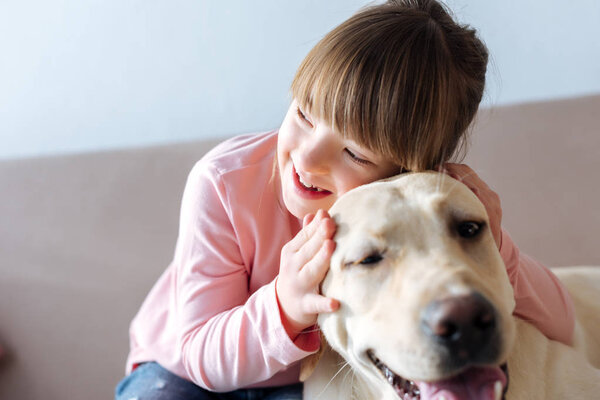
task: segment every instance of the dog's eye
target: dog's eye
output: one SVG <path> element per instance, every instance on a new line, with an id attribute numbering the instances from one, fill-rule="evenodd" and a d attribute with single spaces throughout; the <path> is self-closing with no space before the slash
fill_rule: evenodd
<path id="1" fill-rule="evenodd" d="M 460 236 L 464 238 L 472 238 L 478 235 L 482 228 L 483 224 L 481 223 L 469 221 L 459 223 L 457 227 L 457 231 Z"/>
<path id="2" fill-rule="evenodd" d="M 353 261 L 349 261 L 344 264 L 345 267 L 362 266 L 369 267 L 373 267 L 381 261 L 383 260 L 385 254 L 385 250 L 374 250 L 369 253 L 361 253 L 369 255 L 362 257 L 358 255 L 356 257 L 352 257 Z"/>
<path id="3" fill-rule="evenodd" d="M 377 252 L 366 257 L 359 262 L 359 264 L 364 265 L 368 265 L 375 264 L 382 260 L 383 256 Z"/>

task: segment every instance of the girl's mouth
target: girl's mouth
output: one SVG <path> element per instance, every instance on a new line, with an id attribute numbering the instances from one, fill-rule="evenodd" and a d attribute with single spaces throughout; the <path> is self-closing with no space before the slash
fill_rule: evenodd
<path id="1" fill-rule="evenodd" d="M 303 181 L 302 177 L 298 174 L 298 177 L 300 182 L 306 189 L 311 190 L 316 190 L 317 192 L 321 191 L 325 191 L 324 190 L 307 183 Z"/>
<path id="2" fill-rule="evenodd" d="M 299 174 L 296 171 L 294 166 L 293 168 L 293 175 L 294 185 L 297 193 L 306 198 L 311 199 L 319 199 L 327 196 L 333 193 L 329 191 L 312 185 L 303 181 Z"/>

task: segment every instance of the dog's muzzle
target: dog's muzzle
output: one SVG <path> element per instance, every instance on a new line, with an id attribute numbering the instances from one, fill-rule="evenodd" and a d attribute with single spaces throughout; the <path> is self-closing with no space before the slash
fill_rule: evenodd
<path id="1" fill-rule="evenodd" d="M 400 399 L 409 400 L 499 400 L 504 398 L 508 385 L 508 377 L 506 365 L 498 366 L 499 360 L 501 339 L 498 314 L 492 304 L 482 295 L 476 292 L 467 294 L 443 297 L 432 301 L 422 310 L 420 329 L 430 342 L 438 355 L 439 363 L 439 372 L 447 378 L 435 381 L 418 381 L 408 380 L 397 374 L 384 363 L 385 355 L 378 355 L 374 349 L 367 350 L 366 355 L 394 390 Z"/>

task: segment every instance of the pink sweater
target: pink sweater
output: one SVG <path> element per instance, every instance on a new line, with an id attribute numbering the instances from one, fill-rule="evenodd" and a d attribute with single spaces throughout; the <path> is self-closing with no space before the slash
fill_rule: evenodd
<path id="1" fill-rule="evenodd" d="M 145 361 L 155 361 L 172 372 L 209 390 L 226 391 L 247 387 L 274 386 L 298 382 L 299 361 L 319 348 L 319 337 L 314 331 L 301 334 L 294 342 L 289 338 L 282 324 L 274 283 L 278 273 L 281 248 L 299 232 L 301 222 L 286 211 L 280 193 L 277 178 L 273 178 L 273 161 L 277 140 L 277 131 L 259 134 L 239 136 L 220 144 L 195 165 L 188 178 L 182 201 L 178 239 L 173 260 L 150 292 L 130 327 L 130 351 L 126 372 L 131 372 L 133 366 Z M 531 322 L 549 337 L 569 343 L 574 329 L 573 308 L 568 294 L 553 274 L 542 265 L 521 255 L 509 236 L 504 232 L 501 252 L 514 288 L 517 306 L 515 314 Z"/>

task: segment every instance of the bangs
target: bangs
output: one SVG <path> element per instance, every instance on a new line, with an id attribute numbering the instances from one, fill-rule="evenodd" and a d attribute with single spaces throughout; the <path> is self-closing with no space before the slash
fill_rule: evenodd
<path id="1" fill-rule="evenodd" d="M 364 51 L 368 46 L 361 45 L 370 34 L 357 29 L 342 36 L 340 31 L 344 30 L 342 25 L 325 37 L 307 56 L 299 68 L 291 87 L 292 94 L 296 101 L 312 115 L 328 124 L 345 138 L 350 138 L 362 146 L 382 154 L 397 163 L 401 161 L 384 138 L 389 130 L 386 126 L 390 119 L 385 117 L 393 106 L 393 90 L 385 87 L 383 74 L 377 73 L 382 67 L 384 55 L 374 49 Z M 385 101 L 382 97 L 389 97 Z"/>
<path id="2" fill-rule="evenodd" d="M 325 36 L 309 53 L 300 65 L 290 88 L 295 100 L 312 115 L 328 124 L 341 135 L 377 153 L 406 170 L 419 171 L 435 168 L 452 156 L 466 127 L 463 123 L 458 123 L 460 84 L 450 77 L 455 73 L 450 52 L 441 29 L 429 15 L 419 10 L 389 8 L 389 13 L 379 9 L 368 8 L 352 17 Z"/>

